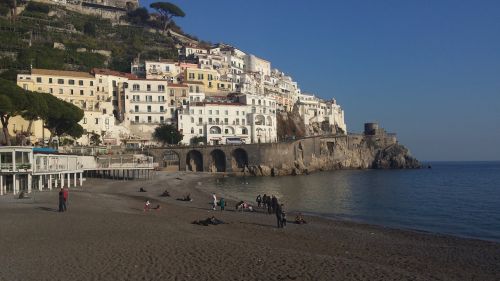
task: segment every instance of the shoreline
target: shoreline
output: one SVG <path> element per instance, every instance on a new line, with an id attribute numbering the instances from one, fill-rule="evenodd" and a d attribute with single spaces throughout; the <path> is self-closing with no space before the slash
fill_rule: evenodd
<path id="1" fill-rule="evenodd" d="M 198 187 L 215 176 L 211 174 L 179 173 L 170 174 L 159 172 L 152 180 L 120 181 L 88 179 L 81 190 L 71 190 L 67 213 L 54 213 L 57 203 L 57 191 L 36 193 L 36 200 L 3 204 L 12 200 L 0 198 L 0 223 L 9 227 L 0 227 L 0 264 L 0 280 L 52 280 L 56 279 L 95 280 L 203 280 L 221 277 L 232 280 L 263 280 L 262 275 L 271 280 L 384 280 L 388 279 L 407 280 L 494 280 L 499 276 L 500 244 L 495 242 L 389 228 L 382 226 L 311 216 L 307 216 L 308 225 L 298 225 L 289 223 L 285 229 L 276 229 L 274 215 L 234 211 L 233 200 L 229 199 L 227 211 L 210 211 L 210 194 Z M 204 219 L 213 215 L 228 224 L 207 227 L 190 224 L 195 220 Z M 159 211 L 143 212 L 142 208 L 146 199 L 162 206 Z M 189 191 L 194 201 L 182 202 L 174 199 Z M 158 197 L 166 187 L 172 196 L 168 198 Z M 44 269 L 62 264 L 66 270 L 61 271 Z M 138 193 L 139 187 L 144 187 L 148 192 Z"/>

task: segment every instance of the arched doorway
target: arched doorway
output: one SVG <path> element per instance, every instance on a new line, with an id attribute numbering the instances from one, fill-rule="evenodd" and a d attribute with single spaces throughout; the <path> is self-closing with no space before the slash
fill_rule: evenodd
<path id="1" fill-rule="evenodd" d="M 226 170 L 226 159 L 225 154 L 222 150 L 216 149 L 210 153 L 212 160 L 211 167 L 211 171 L 214 172 L 225 172 Z"/>
<path id="2" fill-rule="evenodd" d="M 166 150 L 163 157 L 164 166 L 166 171 L 179 171 L 180 167 L 180 161 L 179 154 L 172 150 Z"/>
<path id="3" fill-rule="evenodd" d="M 236 149 L 231 152 L 232 158 L 232 170 L 235 171 L 242 171 L 248 164 L 248 156 L 247 152 L 243 149 L 239 148 Z"/>
<path id="4" fill-rule="evenodd" d="M 195 150 L 190 150 L 192 151 L 189 151 L 186 157 L 186 166 L 188 171 L 202 172 L 203 170 L 203 157 L 201 153 L 199 151 Z"/>

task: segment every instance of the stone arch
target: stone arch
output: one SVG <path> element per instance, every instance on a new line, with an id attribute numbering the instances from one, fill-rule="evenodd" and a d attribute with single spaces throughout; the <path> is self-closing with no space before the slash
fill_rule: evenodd
<path id="1" fill-rule="evenodd" d="M 242 126 L 243 127 L 240 127 L 241 134 L 244 135 L 248 135 L 248 129 L 247 128 Z"/>
<path id="2" fill-rule="evenodd" d="M 187 153 L 186 160 L 186 169 L 189 171 L 202 172 L 203 170 L 203 157 L 202 153 L 197 150 L 192 150 Z"/>
<path id="3" fill-rule="evenodd" d="M 172 150 L 166 150 L 163 156 L 163 163 L 166 171 L 179 171 L 180 169 L 180 157 L 178 153 Z"/>
<path id="4" fill-rule="evenodd" d="M 255 125 L 260 125 L 264 126 L 265 124 L 265 117 L 262 115 L 256 115 L 255 118 Z"/>
<path id="5" fill-rule="evenodd" d="M 213 126 L 211 127 L 210 128 L 210 134 L 220 134 L 222 133 L 222 129 L 218 126 Z"/>
<path id="6" fill-rule="evenodd" d="M 224 128 L 229 132 L 227 134 L 231 135 L 235 135 L 235 131 L 234 127 L 230 126 L 228 126 Z"/>
<path id="7" fill-rule="evenodd" d="M 231 154 L 232 158 L 232 170 L 235 171 L 240 171 L 245 168 L 248 164 L 248 156 L 247 151 L 241 148 L 238 148 L 233 150 Z"/>
<path id="8" fill-rule="evenodd" d="M 221 150 L 219 149 L 215 149 L 210 153 L 211 159 L 212 160 L 210 165 L 211 171 L 212 172 L 225 172 L 226 170 L 226 157 L 225 153 Z"/>

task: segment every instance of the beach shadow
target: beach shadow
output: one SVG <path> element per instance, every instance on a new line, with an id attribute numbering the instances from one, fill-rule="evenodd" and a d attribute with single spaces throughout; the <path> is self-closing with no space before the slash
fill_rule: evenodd
<path id="1" fill-rule="evenodd" d="M 54 212 L 58 212 L 58 209 L 46 207 L 37 207 L 36 209 L 42 210 L 45 211 Z"/>
<path id="2" fill-rule="evenodd" d="M 243 224 L 252 225 L 264 227 L 271 228 L 276 228 L 276 226 L 275 225 L 263 224 L 259 223 L 247 222 L 241 222 L 241 221 L 238 223 Z"/>

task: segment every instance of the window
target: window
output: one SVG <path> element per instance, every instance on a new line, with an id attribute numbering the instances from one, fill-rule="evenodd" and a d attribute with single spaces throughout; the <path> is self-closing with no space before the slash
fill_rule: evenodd
<path id="1" fill-rule="evenodd" d="M 224 118 L 224 123 L 226 124 L 230 123 L 228 121 L 228 118 Z"/>
<path id="2" fill-rule="evenodd" d="M 225 115 L 228 115 L 228 110 L 225 110 Z"/>
<path id="3" fill-rule="evenodd" d="M 238 116 L 239 115 L 239 111 L 236 111 L 236 115 Z"/>
<path id="4" fill-rule="evenodd" d="M 84 84 L 83 80 L 79 80 L 78 83 L 80 86 L 83 86 Z"/>
<path id="5" fill-rule="evenodd" d="M 49 83 L 53 83 L 52 78 L 49 78 Z"/>
<path id="6" fill-rule="evenodd" d="M 216 113 L 214 114 L 219 115 L 219 110 L 216 110 Z"/>
<path id="7" fill-rule="evenodd" d="M 134 109 L 135 112 L 139 112 L 139 106 L 136 105 Z"/>
<path id="8" fill-rule="evenodd" d="M 138 123 L 139 121 L 139 116 L 135 116 L 135 122 Z"/>
<path id="9" fill-rule="evenodd" d="M 109 123 L 109 118 L 106 118 L 105 120 L 105 124 L 108 125 Z"/>
<path id="10" fill-rule="evenodd" d="M 196 93 L 200 93 L 200 89 L 199 86 L 196 86 Z"/>
<path id="11" fill-rule="evenodd" d="M 42 82 L 42 78 L 41 77 L 37 77 L 36 80 L 37 83 L 41 83 Z"/>
<path id="12" fill-rule="evenodd" d="M 117 91 L 112 91 L 113 98 L 114 97 L 118 96 L 117 95 Z"/>
<path id="13" fill-rule="evenodd" d="M 245 125 L 245 119 L 242 119 L 242 125 Z"/>
<path id="14" fill-rule="evenodd" d="M 200 117 L 198 121 L 198 124 L 202 124 L 203 122 L 203 118 Z"/>
<path id="15" fill-rule="evenodd" d="M 102 112 L 104 113 L 102 114 L 107 114 L 107 110 L 105 109 L 104 108 Z M 106 124 L 108 124 L 107 122 Z M 106 118 L 106 120 L 107 120 L 107 119 Z"/>
<path id="16" fill-rule="evenodd" d="M 140 89 L 140 85 L 138 84 L 133 84 L 133 91 L 139 91 Z"/>
<path id="17" fill-rule="evenodd" d="M 94 85 L 93 81 L 90 81 L 90 86 L 93 86 Z"/>
<path id="18" fill-rule="evenodd" d="M 209 115 L 212 115 L 212 110 L 207 111 L 209 112 Z"/>
<path id="19" fill-rule="evenodd" d="M 80 90 L 80 95 L 84 95 L 84 90 Z"/>
<path id="20" fill-rule="evenodd" d="M 208 119 L 209 124 L 211 124 L 213 121 L 213 119 L 211 118 Z"/>
<path id="21" fill-rule="evenodd" d="M 99 118 L 95 118 L 95 124 L 99 124 Z"/>
<path id="22" fill-rule="evenodd" d="M 182 90 L 182 95 L 185 96 L 187 95 L 185 94 L 187 94 L 185 89 Z"/>
<path id="23" fill-rule="evenodd" d="M 194 123 L 194 119 L 195 118 L 191 117 L 191 123 Z"/>
<path id="24" fill-rule="evenodd" d="M 203 134 L 203 129 L 199 129 L 199 134 Z"/>
<path id="25" fill-rule="evenodd" d="M 256 100 L 252 99 L 252 105 L 255 105 L 255 101 Z"/>
<path id="26" fill-rule="evenodd" d="M 112 86 L 115 87 L 117 86 L 116 80 L 113 80 L 112 82 Z"/>
<path id="27" fill-rule="evenodd" d="M 102 84 L 103 80 L 101 79 L 99 79 L 99 83 Z"/>
<path id="28" fill-rule="evenodd" d="M 75 80 L 70 79 L 69 81 L 68 79 L 68 84 L 70 85 L 74 85 L 75 84 Z"/>
<path id="29" fill-rule="evenodd" d="M 224 131 L 225 134 L 229 134 L 229 129 L 226 128 Z"/>
<path id="30" fill-rule="evenodd" d="M 146 96 L 146 101 L 148 102 L 152 102 L 152 96 Z"/>
<path id="31" fill-rule="evenodd" d="M 49 88 L 49 93 L 52 94 L 53 94 L 53 88 Z"/>
<path id="32" fill-rule="evenodd" d="M 170 105 L 173 106 L 174 106 L 174 102 L 173 98 L 170 102 Z"/>
<path id="33" fill-rule="evenodd" d="M 194 128 L 191 128 L 191 134 L 194 134 Z"/>
<path id="34" fill-rule="evenodd" d="M 175 94 L 175 93 L 174 89 L 170 89 L 170 96 L 174 96 Z"/>
<path id="35" fill-rule="evenodd" d="M 164 96 L 158 96 L 158 102 L 164 102 L 165 100 Z"/>
<path id="36" fill-rule="evenodd" d="M 160 92 L 164 92 L 165 90 L 165 86 L 163 85 L 158 85 L 158 91 Z"/>
<path id="37" fill-rule="evenodd" d="M 58 79 L 57 83 L 60 84 L 64 84 L 64 79 Z"/>
<path id="38" fill-rule="evenodd" d="M 190 80 L 194 80 L 195 78 L 195 74 L 193 73 L 189 73 L 188 77 Z"/>
<path id="39" fill-rule="evenodd" d="M 133 95 L 132 98 L 133 101 L 140 101 L 140 96 L 138 95 Z"/>
<path id="40" fill-rule="evenodd" d="M 147 106 L 147 112 L 151 112 L 151 106 Z"/>
<path id="41" fill-rule="evenodd" d="M 204 78 L 204 74 L 198 74 L 198 80 L 203 80 Z"/>
<path id="42" fill-rule="evenodd" d="M 152 123 L 152 117 L 150 116 L 147 117 L 148 123 Z"/>
<path id="43" fill-rule="evenodd" d="M 73 95 L 74 93 L 73 89 L 70 89 L 70 94 Z"/>
<path id="44" fill-rule="evenodd" d="M 168 72 L 170 71 L 170 69 L 168 65 L 166 66 L 165 67 L 165 71 Z"/>
<path id="45" fill-rule="evenodd" d="M 203 111 L 201 110 L 199 110 L 199 114 L 202 114 Z"/>
<path id="46" fill-rule="evenodd" d="M 59 89 L 59 94 L 63 94 L 63 89 Z"/>
<path id="47" fill-rule="evenodd" d="M 170 111 L 170 112 L 173 116 L 174 112 L 174 108 L 171 108 Z"/>
<path id="48" fill-rule="evenodd" d="M 164 116 L 160 116 L 160 123 L 164 123 Z"/>
<path id="49" fill-rule="evenodd" d="M 164 112 L 164 106 L 160 106 L 160 112 Z"/>
<path id="50" fill-rule="evenodd" d="M 90 96 L 94 96 L 94 91 L 92 89 L 90 92 Z"/>
<path id="51" fill-rule="evenodd" d="M 147 84 L 147 91 L 151 91 L 151 85 L 149 84 Z"/>

